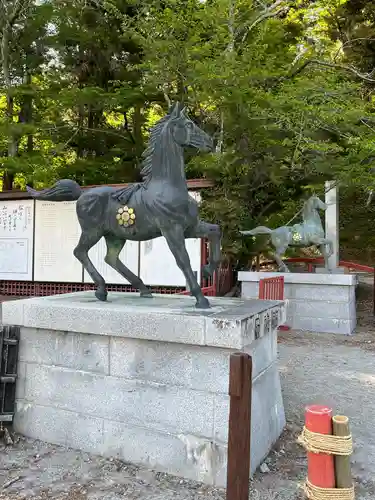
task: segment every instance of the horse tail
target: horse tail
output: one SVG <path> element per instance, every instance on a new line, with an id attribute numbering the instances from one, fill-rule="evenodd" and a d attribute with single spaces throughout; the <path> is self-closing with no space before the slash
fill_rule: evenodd
<path id="1" fill-rule="evenodd" d="M 58 181 L 50 188 L 39 191 L 33 189 L 28 186 L 26 188 L 28 192 L 33 198 L 41 200 L 56 201 L 54 202 L 73 201 L 78 200 L 82 193 L 82 190 L 78 183 L 73 180 L 67 179 L 62 180 Z"/>
<path id="2" fill-rule="evenodd" d="M 274 231 L 273 230 L 267 227 L 263 226 L 259 226 L 249 231 L 241 231 L 241 234 L 244 235 L 249 235 L 266 234 L 270 234 Z"/>

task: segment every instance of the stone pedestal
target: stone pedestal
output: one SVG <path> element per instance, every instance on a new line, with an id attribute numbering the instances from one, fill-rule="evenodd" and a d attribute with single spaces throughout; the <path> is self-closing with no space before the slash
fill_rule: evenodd
<path id="1" fill-rule="evenodd" d="M 319 266 L 315 267 L 315 273 L 320 274 L 345 274 L 345 268 L 341 267 L 333 267 L 331 271 L 329 269 L 322 267 L 317 267 Z"/>
<path id="2" fill-rule="evenodd" d="M 352 274 L 288 273 L 244 272 L 238 272 L 238 278 L 242 283 L 242 297 L 249 299 L 258 297 L 260 279 L 278 276 L 284 276 L 285 290 L 285 298 L 287 302 L 286 325 L 294 329 L 328 333 L 352 334 L 356 327 L 356 309 L 355 290 L 357 283 L 357 276 Z"/>
<path id="3" fill-rule="evenodd" d="M 107 303 L 99 303 L 90 292 L 71 294 L 3 303 L 3 323 L 21 326 L 21 334 L 15 429 L 24 435 L 106 456 L 116 457 L 177 475 L 225 487 L 229 400 L 228 395 L 229 355 L 236 350 L 248 352 L 253 356 L 253 380 L 251 472 L 259 465 L 281 433 L 285 420 L 277 363 L 277 326 L 285 321 L 285 305 L 281 302 L 218 298 L 210 298 L 213 308 L 205 311 L 195 309 L 193 297 L 156 295 L 153 299 L 141 299 L 137 294 L 111 293 Z"/>

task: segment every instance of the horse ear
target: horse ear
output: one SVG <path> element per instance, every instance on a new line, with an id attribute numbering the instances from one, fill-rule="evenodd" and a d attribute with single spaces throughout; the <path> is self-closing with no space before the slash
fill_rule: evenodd
<path id="1" fill-rule="evenodd" d="M 170 112 L 171 119 L 172 118 L 177 118 L 180 114 L 180 103 L 178 102 L 176 102 L 174 106 L 172 108 Z"/>
<path id="2" fill-rule="evenodd" d="M 175 104 L 171 104 L 169 107 L 168 114 L 171 115 L 172 115 L 173 111 L 174 112 L 176 106 L 176 102 Z"/>

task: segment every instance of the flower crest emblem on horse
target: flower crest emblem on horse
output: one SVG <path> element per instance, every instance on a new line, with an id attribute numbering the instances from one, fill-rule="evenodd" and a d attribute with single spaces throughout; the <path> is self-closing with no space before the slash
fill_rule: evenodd
<path id="1" fill-rule="evenodd" d="M 270 242 L 274 249 L 274 258 L 279 267 L 279 271 L 284 272 L 289 272 L 287 265 L 283 262 L 282 257 L 285 253 L 288 247 L 297 247 L 301 248 L 313 246 L 318 247 L 325 261 L 325 268 L 330 271 L 328 259 L 333 253 L 333 242 L 325 237 L 325 233 L 318 210 L 326 211 L 327 205 L 314 194 L 304 204 L 302 211 L 303 222 L 292 225 L 283 226 L 273 229 L 263 226 L 259 226 L 251 230 L 244 231 L 240 231 L 242 235 L 247 236 L 249 235 L 254 236 L 260 234 L 269 234 Z"/>

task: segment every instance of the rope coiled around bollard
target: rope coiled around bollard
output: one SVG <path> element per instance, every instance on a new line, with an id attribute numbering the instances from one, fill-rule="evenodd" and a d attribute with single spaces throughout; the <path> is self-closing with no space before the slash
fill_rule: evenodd
<path id="1" fill-rule="evenodd" d="M 307 452 L 316 453 L 320 453 L 329 455 L 350 456 L 353 451 L 353 443 L 351 435 L 345 436 L 326 435 L 312 432 L 304 427 L 302 433 L 298 438 L 298 442 Z M 304 485 L 305 495 L 311 500 L 355 500 L 354 485 L 350 488 L 321 488 L 311 484 L 307 479 Z"/>
<path id="2" fill-rule="evenodd" d="M 322 453 L 332 455 L 350 456 L 353 451 L 352 435 L 344 436 L 325 435 L 309 431 L 305 426 L 302 432 L 298 439 L 299 444 L 303 446 L 306 451 L 313 453 Z"/>
<path id="3" fill-rule="evenodd" d="M 304 490 L 307 497 L 311 500 L 355 500 L 354 487 L 348 488 L 322 488 L 312 485 L 307 479 L 304 485 Z"/>

